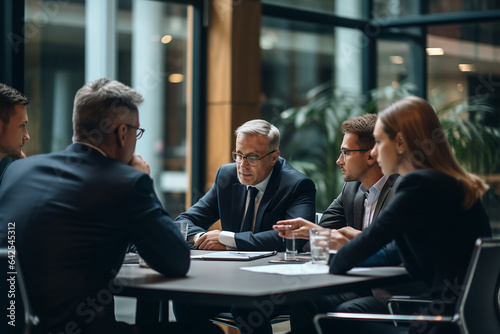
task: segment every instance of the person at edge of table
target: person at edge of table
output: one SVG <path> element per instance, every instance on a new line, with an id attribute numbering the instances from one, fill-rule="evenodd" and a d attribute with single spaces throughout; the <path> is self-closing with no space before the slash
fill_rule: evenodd
<path id="1" fill-rule="evenodd" d="M 366 114 L 343 121 L 341 130 L 344 135 L 340 150 L 340 154 L 336 163 L 340 166 L 345 182 L 339 195 L 324 212 L 318 225 L 300 218 L 278 222 L 274 228 L 279 231 L 281 236 L 287 237 L 290 232 L 286 231 L 290 225 L 299 238 L 309 239 L 309 230 L 315 228 L 325 228 L 332 229 L 331 236 L 330 248 L 336 250 L 361 233 L 378 215 L 381 210 L 391 202 L 401 178 L 397 174 L 391 175 L 384 175 L 371 151 L 375 143 L 373 132 L 377 118 L 377 114 Z M 359 290 L 333 295 L 329 295 L 305 302 L 292 304 L 290 309 L 291 321 L 291 328 L 293 333 L 309 333 L 314 332 L 313 318 L 315 314 L 333 311 L 339 311 L 360 312 L 365 309 L 375 309 L 381 312 L 386 310 L 385 302 L 388 294 L 381 290 L 375 290 L 373 294 L 370 289 L 363 290 Z M 363 265 L 367 266 L 386 265 L 397 265 L 402 263 L 394 243 L 389 243 L 374 256 L 366 261 Z M 303 248 L 309 250 L 310 246 L 308 242 Z"/>
<path id="2" fill-rule="evenodd" d="M 5 84 L 0 83 L 0 178 L 6 166 L 14 160 L 26 157 L 22 149 L 26 141 L 30 139 L 27 128 L 28 119 L 26 107 L 29 103 L 28 98 L 15 89 Z"/>
<path id="3" fill-rule="evenodd" d="M 209 250 L 225 250 L 229 249 L 246 250 L 284 250 L 284 241 L 272 227 L 279 220 L 301 217 L 312 221 L 315 216 L 315 185 L 309 178 L 296 170 L 284 159 L 279 156 L 280 133 L 276 127 L 264 120 L 252 120 L 243 124 L 235 131 L 236 139 L 236 146 L 232 154 L 235 163 L 222 165 L 219 169 L 213 185 L 206 195 L 185 212 L 178 216 L 175 220 L 189 220 L 189 227 L 188 237 L 198 249 Z M 268 318 L 273 318 L 281 305 L 277 305 L 269 314 L 258 315 L 266 321 L 248 321 L 248 315 L 259 311 L 251 308 L 233 307 L 215 307 L 211 305 L 202 305 L 174 300 L 174 312 L 178 322 L 207 322 L 210 317 L 218 313 L 231 311 L 241 332 L 271 333 L 272 329 Z M 220 218 L 222 230 L 206 230 Z M 253 193 L 255 200 L 250 202 Z M 253 207 L 253 211 L 246 208 Z"/>
<path id="4" fill-rule="evenodd" d="M 488 217 L 480 200 L 488 188 L 484 181 L 462 169 L 453 155 L 436 113 L 427 101 L 417 97 L 406 97 L 392 104 L 379 114 L 374 133 L 376 143 L 372 152 L 385 174 L 399 173 L 403 178 L 391 203 L 381 211 L 377 219 L 361 234 L 343 246 L 331 260 L 330 269 L 331 274 L 343 274 L 392 240 L 396 242 L 402 261 L 411 277 L 425 282 L 428 288 L 423 297 L 438 300 L 444 295 L 458 297 L 457 291 L 449 290 L 463 286 L 463 281 L 472 253 L 476 239 L 480 237 L 492 237 Z M 339 320 L 341 321 L 328 321 L 329 329 L 336 333 L 402 333 L 404 329 L 388 324 Z M 420 324 L 412 324 L 407 330 L 411 333 L 459 333 L 458 328 L 445 324 L 428 324 L 424 327 Z M 430 307 L 424 313 L 435 316 L 448 309 L 444 307 Z"/>
<path id="5" fill-rule="evenodd" d="M 36 333 L 185 333 L 186 329 L 176 330 L 178 326 L 163 328 L 139 328 L 115 320 L 113 294 L 120 289 L 113 283 L 130 241 L 135 244 L 140 254 L 153 269 L 168 277 L 185 276 L 190 266 L 190 252 L 189 247 L 156 196 L 149 173 L 149 165 L 139 156 L 133 154 L 137 142 L 144 132 L 140 127 L 138 107 L 144 100 L 139 93 L 119 81 L 100 79 L 84 85 L 75 95 L 73 114 L 73 143 L 63 152 L 38 155 L 15 161 L 6 169 L 0 191 L 0 246 L 7 246 L 7 222 L 15 222 L 16 248 L 24 273 L 33 310 L 40 320 Z"/>

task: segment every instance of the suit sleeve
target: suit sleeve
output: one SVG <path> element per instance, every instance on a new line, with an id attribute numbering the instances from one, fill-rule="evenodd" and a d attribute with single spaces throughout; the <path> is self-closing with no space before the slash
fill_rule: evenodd
<path id="1" fill-rule="evenodd" d="M 305 178 L 298 182 L 289 197 L 290 199 L 285 210 L 285 216 L 279 219 L 289 219 L 301 217 L 310 221 L 314 221 L 315 213 L 315 195 L 316 191 L 314 183 L 309 178 Z M 259 232 L 258 233 L 244 232 L 236 233 L 235 236 L 236 245 L 239 250 L 273 250 L 284 251 L 284 245 L 283 238 L 279 237 L 278 231 L 270 230 Z M 300 241 L 298 247 L 299 250 L 301 250 L 306 241 Z"/>
<path id="2" fill-rule="evenodd" d="M 326 228 L 335 229 L 339 229 L 347 226 L 343 201 L 343 194 L 346 188 L 347 183 L 345 183 L 340 194 L 330 205 L 324 212 L 319 225 Z"/>
<path id="3" fill-rule="evenodd" d="M 401 258 L 396 245 L 395 241 L 392 241 L 367 259 L 356 265 L 362 267 L 387 266 L 396 266 L 402 263 Z"/>
<path id="4" fill-rule="evenodd" d="M 346 183 L 345 183 L 340 194 L 338 196 L 329 206 L 324 212 L 318 225 L 319 225 L 325 228 L 334 229 L 339 229 L 348 225 L 345 217 L 345 213 L 343 203 L 343 194 L 346 187 Z M 307 240 L 303 247 L 303 251 L 310 251 L 310 242 Z M 310 220 L 313 222 L 315 220 Z"/>
<path id="5" fill-rule="evenodd" d="M 220 219 L 219 204 L 218 194 L 217 191 L 219 178 L 221 171 L 220 168 L 216 175 L 214 183 L 209 191 L 191 207 L 185 212 L 179 215 L 175 220 L 188 220 L 189 224 L 188 237 L 196 234 L 200 232 L 206 232 L 210 226 Z"/>
<path id="6" fill-rule="evenodd" d="M 190 265 L 190 252 L 188 246 L 177 227 L 173 224 L 172 220 L 161 204 L 154 191 L 152 180 L 148 175 L 144 174 L 134 183 L 128 202 L 124 204 L 124 209 L 127 210 L 125 217 L 128 217 L 126 226 L 129 238 L 136 246 L 139 253 L 151 267 L 166 276 L 182 276 L 186 274 Z"/>

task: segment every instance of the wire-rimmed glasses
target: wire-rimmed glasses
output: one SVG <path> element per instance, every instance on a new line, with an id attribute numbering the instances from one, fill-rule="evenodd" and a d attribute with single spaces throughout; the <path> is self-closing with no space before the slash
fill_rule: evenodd
<path id="1" fill-rule="evenodd" d="M 235 151 L 232 152 L 232 156 L 233 160 L 237 163 L 241 163 L 244 159 L 246 159 L 249 165 L 252 166 L 256 166 L 259 162 L 260 160 L 273 153 L 277 151 L 275 150 L 274 150 L 259 158 L 259 156 L 254 154 L 250 154 L 246 156 Z"/>

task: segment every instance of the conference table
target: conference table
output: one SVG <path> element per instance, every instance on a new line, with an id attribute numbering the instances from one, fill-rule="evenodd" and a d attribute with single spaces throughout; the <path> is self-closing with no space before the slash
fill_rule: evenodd
<path id="1" fill-rule="evenodd" d="M 410 280 L 404 267 L 376 267 L 353 270 L 344 275 L 319 274 L 305 275 L 282 275 L 247 271 L 240 268 L 272 265 L 268 261 L 283 257 L 282 252 L 272 256 L 249 261 L 230 261 L 192 260 L 190 268 L 185 277 L 167 278 L 152 269 L 141 267 L 137 264 L 123 265 L 114 281 L 116 295 L 133 297 L 137 297 L 136 324 L 148 324 L 168 321 L 168 301 L 177 299 L 211 305 L 231 305 L 252 306 L 261 305 L 265 307 L 283 305 L 312 299 L 327 294 L 333 294 L 360 288 L 372 288 L 407 282 Z M 205 251 L 191 251 L 197 256 Z"/>

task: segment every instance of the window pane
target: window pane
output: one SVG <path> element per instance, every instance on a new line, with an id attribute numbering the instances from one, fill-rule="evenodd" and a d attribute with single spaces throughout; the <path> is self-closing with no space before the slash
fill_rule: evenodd
<path id="1" fill-rule="evenodd" d="M 382 87 L 391 86 L 396 88 L 412 80 L 408 76 L 408 67 L 410 63 L 410 47 L 408 43 L 400 41 L 395 41 L 379 40 L 377 44 L 377 77 L 378 79 L 377 86 Z"/>
<path id="2" fill-rule="evenodd" d="M 398 18 L 402 16 L 411 15 L 416 15 L 420 13 L 419 6 L 419 0 L 415 1 L 386 0 L 373 0 L 373 10 L 371 14 L 373 18 L 388 21 L 392 18 Z"/>
<path id="3" fill-rule="evenodd" d="M 440 13 L 445 13 L 467 11 L 467 12 L 474 11 L 487 10 L 496 9 L 500 9 L 500 4 L 498 1 L 484 0 L 476 0 L 458 1 L 440 0 L 428 1 L 428 12 L 433 14 Z"/>
<path id="4" fill-rule="evenodd" d="M 306 24 L 288 20 L 264 17 L 261 35 L 262 75 L 262 110 L 263 118 L 278 126 L 281 131 L 281 155 L 290 161 L 293 166 L 313 178 L 317 187 L 317 211 L 323 211 L 331 202 L 331 195 L 339 192 L 342 178 L 335 163 L 341 143 L 335 141 L 341 134 L 341 122 L 347 118 L 352 107 L 361 105 L 364 100 L 355 98 L 361 91 L 361 59 L 364 42 L 362 34 L 357 30 L 312 24 Z M 301 111 L 297 113 L 299 107 Z"/>
<path id="5" fill-rule="evenodd" d="M 262 0 L 263 3 L 284 6 L 312 11 L 316 11 L 348 18 L 359 19 L 363 18 L 362 9 L 363 0 L 353 0 L 349 1 L 341 0 L 310 0 L 306 1 L 302 0 Z"/>
<path id="6" fill-rule="evenodd" d="M 391 0 L 373 0 L 374 9 L 372 14 L 374 18 L 387 19 L 394 17 L 400 18 L 401 17 L 422 14 L 437 14 L 459 12 L 466 12 L 488 10 L 500 8 L 500 4 L 498 1 L 484 0 L 451 1 L 449 0 L 435 0 L 429 1 L 419 0 L 413 1 Z"/>
<path id="7" fill-rule="evenodd" d="M 427 39 L 428 80 L 428 96 L 430 101 L 442 111 L 453 102 L 459 104 L 468 98 L 479 103 L 472 112 L 467 112 L 472 108 L 466 108 L 461 113 L 459 108 L 455 108 L 455 113 L 449 112 L 444 115 L 449 121 L 443 123 L 444 128 L 453 129 L 453 135 L 448 135 L 449 140 L 460 163 L 470 171 L 484 176 L 491 186 L 483 201 L 490 218 L 491 224 L 496 234 L 500 234 L 500 210 L 498 204 L 500 200 L 500 152 L 498 142 L 495 143 L 483 138 L 485 131 L 498 132 L 500 128 L 500 46 L 497 38 L 500 27 L 498 22 L 434 27 L 429 27 Z M 482 137 L 478 138 L 474 132 L 465 133 L 461 127 L 452 128 L 453 122 L 466 125 L 470 122 L 475 126 Z"/>
<path id="8" fill-rule="evenodd" d="M 117 8 L 106 8 L 106 2 L 98 0 L 70 0 L 62 2 L 31 0 L 25 0 L 26 41 L 25 56 L 25 93 L 31 101 L 29 111 L 31 140 L 26 143 L 25 150 L 28 155 L 58 151 L 63 149 L 71 143 L 72 131 L 72 111 L 74 94 L 85 82 L 105 76 L 116 79 L 138 90 L 146 100 L 140 108 L 140 126 L 146 129 L 144 136 L 137 142 L 136 153 L 142 155 L 150 163 L 157 192 L 173 217 L 183 210 L 187 182 L 186 169 L 186 70 L 187 30 L 187 6 L 159 1 L 141 1 L 117 0 Z M 108 11 L 108 18 L 116 17 L 115 25 L 110 28 L 98 20 L 89 21 L 85 11 L 91 6 L 99 6 Z M 102 40 L 100 35 L 109 34 L 116 48 L 96 48 L 95 44 Z M 108 62 L 103 71 L 99 72 L 102 58 Z M 93 60 L 91 56 L 94 51 L 104 55 Z"/>

